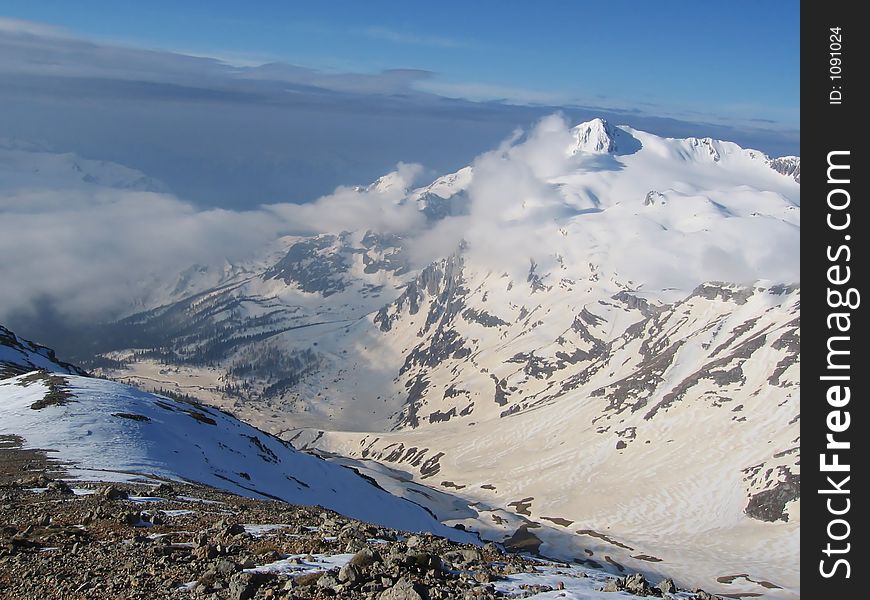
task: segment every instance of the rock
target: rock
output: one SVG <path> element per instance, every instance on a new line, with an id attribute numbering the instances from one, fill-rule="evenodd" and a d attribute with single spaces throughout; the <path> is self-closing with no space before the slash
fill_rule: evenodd
<path id="1" fill-rule="evenodd" d="M 229 576 L 240 570 L 240 566 L 231 560 L 223 558 L 216 561 L 214 568 L 217 573 L 225 577 Z"/>
<path id="2" fill-rule="evenodd" d="M 501 554 L 502 550 L 500 546 L 493 542 L 489 542 L 484 545 L 484 551 L 493 554 Z"/>
<path id="3" fill-rule="evenodd" d="M 641 573 L 636 573 L 622 578 L 609 580 L 601 591 L 606 592 L 611 592 L 624 591 L 628 593 L 643 597 L 648 596 L 660 596 L 661 592 L 659 588 L 653 588 Z"/>
<path id="4" fill-rule="evenodd" d="M 212 544 L 205 544 L 205 545 L 196 547 L 192 550 L 191 555 L 200 560 L 211 560 L 217 557 L 219 554 L 217 547 Z"/>
<path id="5" fill-rule="evenodd" d="M 474 580 L 479 583 L 490 583 L 492 580 L 491 574 L 486 571 L 476 571 L 474 574 Z"/>
<path id="6" fill-rule="evenodd" d="M 410 566 L 414 566 L 422 571 L 432 570 L 435 571 L 440 571 L 442 568 L 442 562 L 439 556 L 426 552 L 413 552 L 407 554 L 407 558 L 406 563 Z"/>
<path id="7" fill-rule="evenodd" d="M 49 482 L 46 487 L 48 492 L 60 493 L 61 494 L 70 495 L 74 494 L 73 490 L 66 482 L 58 480 Z"/>
<path id="8" fill-rule="evenodd" d="M 331 589 L 337 586 L 339 582 L 331 573 L 325 573 L 317 580 L 316 585 L 319 588 L 327 588 Z"/>
<path id="9" fill-rule="evenodd" d="M 370 581 L 363 584 L 359 589 L 360 592 L 367 595 L 367 597 L 372 597 L 383 590 L 383 586 L 379 582 L 375 581 Z"/>
<path id="10" fill-rule="evenodd" d="M 404 578 L 400 578 L 393 586 L 383 592 L 378 596 L 379 600 L 425 600 L 428 596 L 427 590 L 424 586 L 412 582 Z"/>
<path id="11" fill-rule="evenodd" d="M 338 582 L 346 583 L 351 586 L 355 586 L 361 583 L 363 579 L 362 570 L 356 564 L 349 563 L 340 568 L 338 575 Z"/>
<path id="12" fill-rule="evenodd" d="M 230 522 L 226 519 L 222 519 L 216 524 L 215 528 L 219 530 L 221 535 L 225 537 L 230 537 L 244 533 L 246 532 L 243 526 L 237 523 Z"/>
<path id="13" fill-rule="evenodd" d="M 124 511 L 119 514 L 118 519 L 119 522 L 127 525 L 136 526 L 142 520 L 139 512 L 131 511 Z"/>
<path id="14" fill-rule="evenodd" d="M 360 567 L 366 567 L 382 561 L 380 554 L 376 551 L 369 548 L 363 548 L 356 553 L 350 560 L 348 564 L 351 564 Z"/>
<path id="15" fill-rule="evenodd" d="M 164 524 L 164 520 L 162 516 L 159 512 L 140 512 L 140 518 L 144 521 L 152 524 L 153 525 L 160 525 Z"/>
<path id="16" fill-rule="evenodd" d="M 151 488 L 148 493 L 152 496 L 163 496 L 174 495 L 175 491 L 173 487 L 169 484 L 165 482 L 162 482 L 157 485 Z"/>
<path id="17" fill-rule="evenodd" d="M 627 576 L 622 580 L 622 589 L 630 593 L 640 596 L 645 596 L 653 594 L 652 589 L 649 583 L 642 574 L 636 572 L 635 574 Z"/>
<path id="18" fill-rule="evenodd" d="M 112 485 L 105 485 L 98 492 L 99 495 L 104 498 L 110 500 L 114 500 L 129 499 L 129 493 L 125 490 Z"/>
<path id="19" fill-rule="evenodd" d="M 401 552 L 398 547 L 394 547 L 391 551 L 387 559 L 387 564 L 402 567 L 407 567 L 411 565 L 412 561 L 405 552 Z"/>
<path id="20" fill-rule="evenodd" d="M 213 585 L 217 578 L 217 573 L 213 570 L 207 570 L 197 581 L 197 586 L 204 588 L 209 588 Z"/>
<path id="21" fill-rule="evenodd" d="M 424 543 L 422 537 L 415 535 L 411 535 L 406 541 L 406 545 L 409 549 L 411 548 L 415 548 L 420 546 Z"/>
<path id="22" fill-rule="evenodd" d="M 302 587 L 315 585 L 317 582 L 324 574 L 323 572 L 318 572 L 314 573 L 308 573 L 295 577 L 295 581 L 297 585 Z"/>
<path id="23" fill-rule="evenodd" d="M 477 549 L 461 549 L 459 550 L 451 551 L 444 554 L 443 558 L 451 564 L 459 566 L 464 566 L 481 562 L 483 559 L 482 554 Z"/>
<path id="24" fill-rule="evenodd" d="M 21 478 L 15 481 L 15 485 L 26 488 L 41 488 L 48 487 L 52 480 L 43 473 Z"/>
<path id="25" fill-rule="evenodd" d="M 37 525 L 45 527 L 49 525 L 52 521 L 52 517 L 48 514 L 44 514 L 40 515 L 36 521 Z"/>
<path id="26" fill-rule="evenodd" d="M 349 523 L 340 530 L 337 537 L 340 542 L 349 541 L 347 540 L 363 542 L 367 541 L 367 536 L 365 532 L 361 530 L 357 524 Z"/>
<path id="27" fill-rule="evenodd" d="M 672 579 L 668 578 L 663 580 L 658 584 L 657 588 L 663 593 L 675 593 L 678 591 L 676 585 Z"/>
<path id="28" fill-rule="evenodd" d="M 249 600 L 254 597 L 260 586 L 266 581 L 267 577 L 263 573 L 245 572 L 240 572 L 235 574 L 230 578 L 228 598 L 231 600 Z"/>

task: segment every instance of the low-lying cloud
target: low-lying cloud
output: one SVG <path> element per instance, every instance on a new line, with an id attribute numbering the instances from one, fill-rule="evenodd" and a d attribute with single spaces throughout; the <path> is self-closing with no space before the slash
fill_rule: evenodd
<path id="1" fill-rule="evenodd" d="M 390 184 L 365 188 L 340 187 L 333 193 L 306 204 L 272 204 L 248 211 L 199 208 L 170 194 L 100 185 L 101 169 L 113 167 L 68 157 L 62 162 L 50 153 L 0 150 L 0 161 L 13 162 L 20 174 L 17 182 L 0 186 L 0 279 L 0 322 L 11 315 L 28 316 L 50 304 L 53 312 L 88 321 L 106 321 L 153 299 L 160 290 L 172 287 L 180 272 L 195 264 L 220 267 L 225 260 L 243 261 L 261 254 L 282 234 L 310 235 L 322 232 L 367 229 L 388 232 L 414 232 L 426 221 L 413 204 L 398 204 L 423 167 L 402 163 L 384 179 Z M 121 186 L 136 175 L 124 170 Z"/>

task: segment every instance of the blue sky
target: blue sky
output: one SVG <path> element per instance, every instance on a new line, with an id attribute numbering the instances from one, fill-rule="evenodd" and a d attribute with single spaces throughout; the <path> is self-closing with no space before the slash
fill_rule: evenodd
<path id="1" fill-rule="evenodd" d="M 633 2 L 625 0 L 593 2 L 567 1 L 478 1 L 474 2 L 312 1 L 279 2 L 215 0 L 207 2 L 96 0 L 61 1 L 1 0 L 0 15 L 55 25 L 92 40 L 216 57 L 241 65 L 282 62 L 336 72 L 373 73 L 395 68 L 420 69 L 432 74 L 413 83 L 415 89 L 476 100 L 506 99 L 510 102 L 636 109 L 647 114 L 723 124 L 797 128 L 799 121 L 799 4 L 795 2 Z"/>

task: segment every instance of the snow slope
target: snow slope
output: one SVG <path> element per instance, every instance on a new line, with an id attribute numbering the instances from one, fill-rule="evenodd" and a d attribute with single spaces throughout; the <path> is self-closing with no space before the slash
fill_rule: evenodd
<path id="1" fill-rule="evenodd" d="M 322 506 L 354 518 L 404 530 L 427 531 L 467 542 L 472 536 L 440 524 L 420 506 L 390 495 L 353 471 L 297 451 L 292 447 L 214 408 L 147 393 L 119 383 L 60 372 L 34 371 L 0 381 L 0 434 L 23 436 L 25 447 L 51 450 L 56 458 L 70 463 L 69 472 L 76 479 L 106 481 L 120 481 L 152 477 L 197 482 L 242 495 L 278 499 L 292 503 Z"/>

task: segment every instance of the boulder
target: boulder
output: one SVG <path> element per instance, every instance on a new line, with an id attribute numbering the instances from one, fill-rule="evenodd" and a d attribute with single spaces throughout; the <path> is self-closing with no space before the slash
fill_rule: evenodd
<path id="1" fill-rule="evenodd" d="M 345 583 L 353 587 L 361 583 L 363 579 L 363 576 L 361 568 L 351 563 L 347 563 L 338 571 L 338 582 Z"/>
<path id="2" fill-rule="evenodd" d="M 426 600 L 428 597 L 428 593 L 425 587 L 419 584 L 404 578 L 400 578 L 393 586 L 383 592 L 378 596 L 379 600 Z"/>
<path id="3" fill-rule="evenodd" d="M 109 500 L 120 500 L 129 498 L 129 493 L 125 490 L 114 485 L 108 485 L 101 487 L 98 493 L 102 498 Z"/>
<path id="4" fill-rule="evenodd" d="M 359 567 L 366 567 L 382 561 L 380 554 L 376 551 L 369 548 L 364 548 L 355 553 L 348 563 Z"/>

